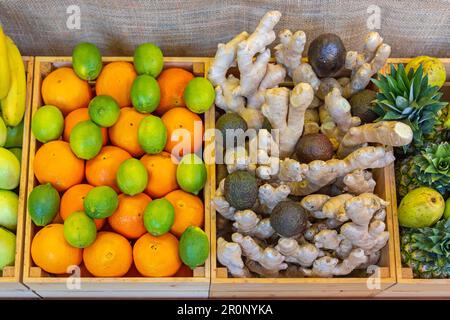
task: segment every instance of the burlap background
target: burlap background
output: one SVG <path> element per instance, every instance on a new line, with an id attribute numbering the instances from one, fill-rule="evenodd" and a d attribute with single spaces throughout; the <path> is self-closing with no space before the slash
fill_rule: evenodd
<path id="1" fill-rule="evenodd" d="M 403 1 L 397 0 L 328 1 L 324 0 L 284 1 L 277 0 L 245 1 L 221 0 L 184 0 L 148 1 L 126 0 L 41 0 L 0 0 L 0 20 L 6 31 L 18 44 L 23 53 L 29 55 L 69 55 L 73 46 L 80 41 L 90 41 L 96 43 L 104 55 L 128 55 L 132 53 L 136 44 L 148 41 L 154 42 L 161 46 L 166 56 L 213 56 L 218 42 L 225 42 L 233 35 L 243 30 L 252 31 L 259 19 L 269 9 L 279 9 L 284 14 L 276 30 L 288 27 L 294 30 L 301 29 L 305 31 L 309 41 L 322 32 L 333 32 L 340 35 L 348 49 L 360 49 L 364 36 L 367 32 L 366 21 L 368 17 L 367 8 L 371 5 L 378 5 L 381 9 L 381 34 L 393 48 L 392 57 L 406 57 L 423 54 L 445 57 L 450 57 L 450 1 L 426 0 Z M 75 3 L 81 8 L 81 30 L 70 30 L 66 27 L 67 7 Z"/>

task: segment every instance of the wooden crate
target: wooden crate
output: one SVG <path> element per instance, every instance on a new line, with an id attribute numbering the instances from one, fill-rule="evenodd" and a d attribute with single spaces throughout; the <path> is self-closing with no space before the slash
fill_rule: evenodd
<path id="1" fill-rule="evenodd" d="M 386 225 L 391 237 L 388 243 L 382 251 L 377 277 L 373 276 L 369 278 L 229 278 L 226 268 L 218 266 L 216 251 L 216 217 L 217 213 L 211 206 L 211 282 L 210 297 L 219 298 L 317 298 L 350 298 L 373 297 L 395 284 L 395 266 L 393 232 L 393 201 L 391 200 L 392 184 L 395 179 L 394 174 L 394 168 L 393 164 L 383 169 L 378 169 L 373 171 L 377 184 L 375 193 L 390 203 L 387 209 Z M 214 167 L 213 180 L 210 185 L 215 186 L 215 165 Z M 212 193 L 211 198 L 215 195 L 215 188 L 211 188 Z M 285 82 L 286 86 L 292 85 Z M 236 69 L 231 72 L 236 73 Z"/>
<path id="2" fill-rule="evenodd" d="M 414 297 L 436 297 L 434 298 L 450 297 L 450 279 L 415 279 L 410 268 L 402 266 L 400 250 L 400 231 L 398 222 L 397 205 L 394 205 L 392 209 L 393 211 L 394 239 L 395 259 L 397 282 L 396 284 L 380 294 L 380 297 L 403 297 L 407 298 Z M 444 93 L 442 100 L 445 101 L 450 102 L 450 58 L 446 58 L 444 59 L 440 59 L 445 65 L 447 76 L 446 82 L 442 89 Z M 395 182 L 395 178 L 392 182 L 391 195 L 393 204 L 396 204 L 397 200 L 396 195 Z M 390 59 L 390 63 L 398 64 L 402 63 L 406 65 L 411 59 Z M 388 72 L 387 68 L 385 71 Z"/>
<path id="3" fill-rule="evenodd" d="M 119 298 L 134 297 L 155 297 L 159 298 L 172 297 L 189 297 L 204 298 L 208 297 L 210 278 L 210 258 L 205 262 L 205 266 L 194 269 L 194 277 L 176 277 L 158 278 L 136 277 L 108 278 L 81 277 L 81 289 L 67 290 L 67 281 L 72 282 L 70 278 L 62 277 L 53 277 L 47 274 L 33 263 L 30 252 L 31 242 L 37 229 L 27 214 L 25 226 L 25 241 L 23 282 L 37 292 L 40 296 L 52 298 L 69 297 L 115 297 Z M 34 89 L 32 105 L 32 115 L 43 104 L 40 91 L 43 78 L 53 70 L 58 67 L 71 65 L 71 57 L 36 57 Z M 165 58 L 165 68 L 172 67 L 182 67 L 192 72 L 197 76 L 204 76 L 208 60 L 201 58 L 187 58 Z M 204 231 L 210 236 L 210 198 L 211 192 L 210 188 L 213 180 L 213 166 L 207 166 L 208 181 L 204 189 L 205 217 Z M 33 163 L 36 150 L 39 145 L 34 137 L 30 134 L 30 148 L 28 182 L 28 195 L 32 190 L 37 184 L 33 170 Z M 213 110 L 205 114 L 204 118 L 205 130 L 214 123 Z M 104 63 L 115 61 L 132 61 L 132 57 L 103 57 Z M 205 145 L 205 150 L 211 142 L 206 140 Z"/>
<path id="4" fill-rule="evenodd" d="M 26 109 L 24 117 L 24 126 L 23 139 L 20 182 L 18 216 L 18 223 L 16 233 L 16 248 L 15 265 L 3 268 L 0 280 L 0 298 L 27 297 L 37 297 L 34 293 L 21 283 L 22 278 L 23 256 L 24 224 L 24 219 L 26 212 L 27 186 L 28 154 L 28 148 L 30 128 L 31 110 L 31 103 L 33 83 L 34 57 L 23 57 L 25 67 L 27 83 L 26 104 Z"/>

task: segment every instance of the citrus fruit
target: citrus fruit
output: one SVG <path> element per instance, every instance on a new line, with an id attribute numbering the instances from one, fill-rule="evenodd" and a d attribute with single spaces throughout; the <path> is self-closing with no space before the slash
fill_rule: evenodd
<path id="1" fill-rule="evenodd" d="M 20 162 L 13 153 L 6 149 L 0 146 L 0 189 L 12 190 L 16 188 L 19 184 L 20 176 Z"/>
<path id="2" fill-rule="evenodd" d="M 82 211 L 75 211 L 66 218 L 64 222 L 64 236 L 67 242 L 74 247 L 79 248 L 85 248 L 91 245 L 95 241 L 97 232 L 96 225 L 93 220 L 89 217 Z"/>
<path id="3" fill-rule="evenodd" d="M 134 55 L 134 66 L 138 74 L 145 74 L 149 75 L 153 77 L 157 77 L 160 73 L 162 69 L 164 64 L 163 53 L 159 47 L 152 43 L 143 43 L 138 46 L 135 50 Z"/>
<path id="4" fill-rule="evenodd" d="M 181 265 L 181 261 L 178 252 L 178 241 L 176 237 L 169 233 L 156 237 L 155 237 L 147 233 L 137 240 L 133 248 L 133 256 L 135 265 L 140 274 L 149 277 L 168 277 L 173 275 L 177 272 Z"/>
<path id="5" fill-rule="evenodd" d="M 445 209 L 444 212 L 443 217 L 446 219 L 450 218 L 450 199 L 449 197 L 446 201 L 445 205 Z"/>
<path id="6" fill-rule="evenodd" d="M 72 53 L 72 60 L 73 68 L 75 72 L 81 79 L 86 80 L 95 80 L 98 76 L 102 68 L 102 58 L 99 50 L 93 43 L 83 42 L 76 45 Z"/>
<path id="7" fill-rule="evenodd" d="M 126 160 L 131 158 L 131 155 L 126 151 L 118 147 L 112 146 L 104 146 L 98 155 L 92 159 L 88 160 L 86 164 L 86 178 L 89 183 L 94 186 L 109 186 L 113 188 L 116 192 L 120 191 L 117 185 L 116 181 L 116 177 L 118 169 L 121 163 Z"/>
<path id="8" fill-rule="evenodd" d="M 63 221 L 72 213 L 76 211 L 84 211 L 84 200 L 89 191 L 94 188 L 92 185 L 86 184 L 79 184 L 69 188 L 61 197 L 60 206 L 60 210 L 59 214 Z M 105 222 L 105 219 L 94 219 L 94 222 L 96 225 L 97 230 L 100 230 L 103 226 Z"/>
<path id="9" fill-rule="evenodd" d="M 94 158 L 100 151 L 102 147 L 102 143 L 103 139 L 100 127 L 90 120 L 89 120 L 78 123 L 72 130 L 70 136 L 70 146 L 74 154 L 79 158 L 87 160 Z"/>
<path id="10" fill-rule="evenodd" d="M 144 74 L 145 75 L 140 75 L 135 79 L 131 88 L 131 98 L 132 104 L 136 110 L 142 113 L 150 113 L 154 111 L 158 105 L 160 100 L 160 92 L 158 83 L 152 76 Z"/>
<path id="11" fill-rule="evenodd" d="M 18 159 L 20 164 L 21 164 L 22 158 L 22 149 L 20 148 L 9 148 L 8 150 L 15 155 L 17 159 Z"/>
<path id="12" fill-rule="evenodd" d="M 14 265 L 15 260 L 16 246 L 16 235 L 13 233 L 5 229 L 0 227 L 0 270 L 3 270 L 4 267 Z"/>
<path id="13" fill-rule="evenodd" d="M 59 210 L 60 204 L 60 197 L 58 192 L 50 183 L 46 183 L 35 187 L 31 192 L 28 199 L 28 211 L 30 216 L 32 220 L 36 226 L 44 226 L 52 222 Z"/>
<path id="14" fill-rule="evenodd" d="M 23 139 L 24 123 L 23 119 L 19 124 L 19 125 L 13 127 L 7 126 L 7 138 L 5 143 L 5 147 L 7 148 L 18 147 L 22 147 Z"/>
<path id="15" fill-rule="evenodd" d="M 164 124 L 160 118 L 152 115 L 148 115 L 141 121 L 138 130 L 138 140 L 139 144 L 144 151 L 148 154 L 156 154 L 161 152 L 164 148 L 166 144 L 167 138 L 167 130 Z"/>
<path id="16" fill-rule="evenodd" d="M 183 233 L 180 239 L 179 246 L 179 253 L 180 257 L 184 264 L 188 266 L 193 269 L 204 264 L 209 255 L 209 242 L 208 238 L 206 234 L 203 230 L 198 227 L 194 226 L 189 226 Z"/>
<path id="17" fill-rule="evenodd" d="M 126 274 L 130 268 L 133 260 L 132 253 L 132 248 L 127 239 L 120 235 L 112 232 L 99 232 L 95 241 L 92 245 L 84 249 L 83 254 L 84 263 L 89 272 L 96 277 L 120 277 Z"/>
<path id="18" fill-rule="evenodd" d="M 101 219 L 106 218 L 112 215 L 118 206 L 118 197 L 116 192 L 111 187 L 107 186 L 98 186 L 100 187 L 95 187 L 88 192 L 84 199 L 84 210 L 86 214 L 90 217 L 94 219 Z"/>
<path id="19" fill-rule="evenodd" d="M 146 169 L 142 163 L 137 159 L 132 158 L 124 161 L 119 167 L 116 178 L 119 189 L 124 193 L 128 195 L 135 195 L 144 191 L 147 185 L 148 181 L 148 174 Z"/>
<path id="20" fill-rule="evenodd" d="M 185 101 L 187 108 L 193 112 L 201 114 L 205 112 L 210 109 L 214 102 L 215 98 L 215 91 L 213 86 L 209 80 L 205 78 L 201 77 L 195 77 L 194 79 L 190 80 L 186 87 L 184 91 L 183 97 Z"/>
<path id="21" fill-rule="evenodd" d="M 31 249 L 31 255 L 34 263 L 48 273 L 57 274 L 64 274 L 68 272 L 68 268 L 75 265 L 79 265 L 82 261 L 82 254 L 83 250 L 72 246 L 64 239 L 64 226 L 61 224 L 50 224 L 38 231 L 32 240 Z"/>
<path id="22" fill-rule="evenodd" d="M 153 236 L 160 236 L 170 231 L 174 221 L 174 209 L 171 203 L 166 199 L 156 199 L 148 204 L 145 210 L 143 219 L 146 230 Z"/>
<path id="23" fill-rule="evenodd" d="M 38 141 L 45 143 L 52 140 L 56 140 L 60 137 L 63 132 L 64 126 L 64 118 L 61 112 L 57 107 L 50 105 L 46 105 L 37 109 L 37 110 L 33 117 L 32 122 L 32 130 L 33 134 Z"/>
<path id="24" fill-rule="evenodd" d="M 18 213 L 18 207 L 19 197 L 14 192 L 6 190 L 0 190 L 0 225 L 10 230 L 15 231 L 17 227 Z"/>
<path id="25" fill-rule="evenodd" d="M 110 127 L 115 124 L 119 117 L 120 113 L 120 108 L 116 101 L 112 97 L 104 95 L 100 95 L 102 96 L 97 96 L 92 99 L 88 107 L 89 111 L 89 115 L 93 122 L 102 127 Z"/>
<path id="26" fill-rule="evenodd" d="M 153 200 L 145 194 L 141 193 L 134 196 L 128 196 L 122 193 L 119 197 L 119 205 L 116 211 L 108 219 L 108 221 L 113 230 L 119 233 L 129 239 L 136 239 L 146 232 L 143 219 L 145 207 Z"/>
<path id="27" fill-rule="evenodd" d="M 403 227 L 416 228 L 429 227 L 435 224 L 443 215 L 445 208 L 445 202 L 440 193 L 433 189 L 426 187 L 421 187 L 408 192 L 401 201 L 398 210 L 398 214 L 399 224 Z"/>
<path id="28" fill-rule="evenodd" d="M 88 108 L 82 108 L 74 110 L 65 117 L 64 125 L 63 140 L 69 142 L 70 138 L 70 134 L 73 128 L 79 123 L 85 121 L 90 120 L 90 118 Z M 103 145 L 106 145 L 108 141 L 108 137 L 107 128 L 101 128 L 102 135 Z"/>
<path id="29" fill-rule="evenodd" d="M 115 99 L 121 108 L 131 106 L 131 102 L 130 93 L 132 84 L 137 75 L 132 64 L 128 62 L 111 62 L 104 66 L 96 82 L 96 95 L 108 95 Z"/>
<path id="30" fill-rule="evenodd" d="M 202 146 L 203 132 L 203 124 L 201 118 L 196 114 L 185 108 L 174 108 L 165 113 L 161 118 L 167 129 L 167 142 L 164 150 L 177 156 L 182 156 L 188 153 L 194 153 L 200 150 Z"/>
<path id="31" fill-rule="evenodd" d="M 140 159 L 146 168 L 148 173 L 148 184 L 145 190 L 145 192 L 153 198 L 159 198 L 164 196 L 168 193 L 177 189 L 178 187 L 176 177 L 177 159 L 170 154 L 164 151 L 155 155 L 145 155 Z"/>
<path id="32" fill-rule="evenodd" d="M 174 223 L 171 228 L 171 232 L 179 238 L 188 226 L 195 226 L 202 227 L 204 220 L 204 207 L 202 202 L 200 198 L 196 196 L 181 190 L 176 190 L 169 193 L 165 197 L 173 206 L 175 210 L 175 218 Z"/>
<path id="33" fill-rule="evenodd" d="M 76 157 L 72 152 L 68 143 L 63 141 L 52 141 L 41 146 L 36 153 L 34 160 L 34 173 L 40 184 L 50 183 L 59 191 L 63 191 L 76 184 L 80 184 L 84 177 L 84 161 Z"/>
<path id="34" fill-rule="evenodd" d="M 206 167 L 201 158 L 194 154 L 188 154 L 183 157 L 178 165 L 176 175 L 178 184 L 184 191 L 192 193 L 196 195 L 201 191 L 206 183 L 207 175 Z"/>
<path id="35" fill-rule="evenodd" d="M 41 91 L 44 103 L 48 105 L 53 105 L 59 108 L 65 116 L 66 115 L 75 109 L 87 107 L 92 97 L 92 91 L 88 83 L 77 76 L 72 68 L 64 67 L 54 70 L 44 78 Z"/>
<path id="36" fill-rule="evenodd" d="M 132 156 L 137 157 L 141 156 L 145 153 L 139 144 L 138 139 L 138 131 L 139 125 L 142 119 L 146 118 L 146 115 L 138 112 L 133 108 L 121 108 L 120 115 L 118 120 L 113 126 L 109 128 L 109 136 L 112 144 L 121 148 L 129 152 Z"/>
<path id="37" fill-rule="evenodd" d="M 411 68 L 417 70 L 420 65 L 422 65 L 424 75 L 428 75 L 428 84 L 431 86 L 435 86 L 442 87 L 446 80 L 446 70 L 444 64 L 437 58 L 426 56 L 419 56 L 412 59 L 408 63 L 405 68 L 407 74 Z"/>
<path id="38" fill-rule="evenodd" d="M 159 76 L 157 80 L 160 88 L 160 104 L 156 110 L 156 114 L 162 115 L 169 110 L 176 107 L 186 107 L 183 95 L 186 86 L 190 80 L 194 78 L 193 74 L 186 70 L 181 68 L 169 68 L 162 71 Z"/>
<path id="39" fill-rule="evenodd" d="M 2 118 L 0 116 L 0 147 L 1 147 L 5 146 L 7 138 L 7 128 Z"/>

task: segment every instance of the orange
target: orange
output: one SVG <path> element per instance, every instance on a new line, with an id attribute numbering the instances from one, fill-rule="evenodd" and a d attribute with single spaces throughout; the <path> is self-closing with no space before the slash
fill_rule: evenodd
<path id="1" fill-rule="evenodd" d="M 193 74 L 181 68 L 169 68 L 162 71 L 157 80 L 160 88 L 160 101 L 159 105 L 155 111 L 155 114 L 162 115 L 169 110 L 176 107 L 186 107 L 183 95 L 185 88 L 190 80 L 194 78 Z"/>
<path id="2" fill-rule="evenodd" d="M 72 213 L 76 211 L 84 211 L 84 207 L 83 203 L 84 199 L 87 193 L 94 187 L 88 184 L 79 184 L 72 187 L 65 191 L 65 192 L 61 198 L 60 207 L 60 217 L 64 220 Z M 95 225 L 96 223 L 97 230 L 100 230 L 103 226 L 105 222 L 105 219 L 94 219 Z"/>
<path id="3" fill-rule="evenodd" d="M 73 69 L 68 67 L 62 67 L 53 71 L 43 80 L 41 93 L 45 104 L 55 105 L 61 110 L 64 115 L 66 115 L 75 109 L 87 107 L 93 95 L 88 82 L 78 78 Z"/>
<path id="4" fill-rule="evenodd" d="M 52 141 L 41 146 L 35 154 L 34 163 L 34 173 L 40 184 L 51 183 L 59 192 L 64 191 L 74 185 L 79 184 L 83 181 L 84 175 L 84 161 L 76 157 L 72 152 L 69 143 L 62 141 Z"/>
<path id="5" fill-rule="evenodd" d="M 83 250 L 70 246 L 66 241 L 64 237 L 64 228 L 63 224 L 49 224 L 38 232 L 33 238 L 31 246 L 31 255 L 34 263 L 48 273 L 57 274 L 66 274 L 69 266 L 78 265 L 82 262 L 82 254 Z"/>
<path id="6" fill-rule="evenodd" d="M 66 117 L 64 121 L 64 126 L 63 139 L 68 142 L 70 138 L 70 134 L 74 126 L 80 122 L 88 120 L 90 120 L 90 117 L 88 112 L 88 108 L 81 108 L 73 111 L 69 113 Z M 102 135 L 103 139 L 103 145 L 106 145 L 108 141 L 108 136 L 107 129 L 105 128 L 101 128 Z"/>
<path id="7" fill-rule="evenodd" d="M 98 155 L 92 159 L 88 160 L 86 163 L 86 178 L 89 184 L 96 186 L 109 186 L 113 188 L 116 192 L 120 191 L 117 185 L 116 180 L 116 174 L 121 163 L 128 159 L 132 156 L 126 151 L 120 148 L 113 146 L 104 146 Z"/>
<path id="8" fill-rule="evenodd" d="M 143 219 L 144 211 L 148 203 L 152 200 L 145 193 L 141 193 L 134 196 L 130 196 L 123 194 L 119 195 L 119 205 L 115 212 L 108 219 L 108 221 L 113 230 L 119 233 L 129 239 L 136 239 L 143 235 L 146 231 Z"/>
<path id="9" fill-rule="evenodd" d="M 120 277 L 126 274 L 132 265 L 132 248 L 128 240 L 121 235 L 111 232 L 102 231 L 97 234 L 96 241 L 90 246 L 84 249 L 83 256 L 84 264 L 89 272 L 96 277 Z"/>
<path id="10" fill-rule="evenodd" d="M 147 187 L 145 192 L 153 198 L 159 198 L 164 196 L 168 193 L 178 188 L 176 176 L 177 164 L 177 159 L 166 152 L 162 152 L 155 155 L 144 155 L 141 159 L 141 161 L 147 169 L 149 178 Z"/>
<path id="11" fill-rule="evenodd" d="M 96 95 L 109 95 L 115 99 L 121 108 L 124 107 L 131 106 L 131 99 L 130 95 L 132 83 L 137 76 L 133 65 L 128 62 L 112 62 L 104 66 L 96 82 Z"/>
<path id="12" fill-rule="evenodd" d="M 203 137 L 203 124 L 200 117 L 186 108 L 177 107 L 170 110 L 164 114 L 161 118 L 167 129 L 167 142 L 165 147 L 165 151 L 172 153 L 177 156 L 183 156 L 184 154 L 197 152 L 201 149 Z M 174 150 L 175 146 L 179 151 Z M 184 129 L 183 131 L 177 129 Z"/>
<path id="13" fill-rule="evenodd" d="M 138 112 L 133 108 L 127 108 L 129 107 L 121 109 L 119 118 L 113 126 L 109 128 L 109 136 L 112 144 L 121 148 L 127 151 L 132 155 L 136 157 L 142 156 L 145 152 L 140 146 L 138 140 L 138 131 L 139 125 L 142 119 L 146 118 L 146 115 Z"/>
<path id="14" fill-rule="evenodd" d="M 192 226 L 202 227 L 204 220 L 204 208 L 203 203 L 200 198 L 196 196 L 181 190 L 176 190 L 169 193 L 164 197 L 174 206 L 175 212 L 175 218 L 174 223 L 171 228 L 171 232 L 179 238 L 183 233 L 187 227 Z"/>
<path id="15" fill-rule="evenodd" d="M 178 270 L 182 263 L 179 257 L 178 250 L 178 241 L 176 237 L 169 233 L 156 237 L 155 237 L 147 233 L 137 240 L 133 248 L 133 252 L 134 262 L 137 269 L 143 276 L 152 277 L 166 277 L 174 275 Z"/>

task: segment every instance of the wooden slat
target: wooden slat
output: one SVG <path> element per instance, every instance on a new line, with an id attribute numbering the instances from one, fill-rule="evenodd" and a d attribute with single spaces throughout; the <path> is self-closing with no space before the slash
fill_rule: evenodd
<path id="1" fill-rule="evenodd" d="M 23 57 L 26 74 L 26 107 L 24 117 L 24 127 L 22 147 L 21 172 L 20 181 L 18 211 L 18 218 L 16 234 L 16 246 L 15 265 L 12 267 L 4 267 L 3 274 L 0 278 L 0 297 L 12 297 L 35 296 L 28 288 L 21 283 L 22 279 L 23 263 L 24 236 L 24 227 L 26 210 L 27 190 L 28 154 L 29 156 L 29 136 L 31 120 L 31 106 L 33 83 L 34 57 Z"/>
<path id="2" fill-rule="evenodd" d="M 210 256 L 204 266 L 194 269 L 194 277 L 177 277 L 157 278 L 135 277 L 107 278 L 81 277 L 81 290 L 66 290 L 67 277 L 52 277 L 33 264 L 30 253 L 31 243 L 36 230 L 31 220 L 27 215 L 25 221 L 24 283 L 42 296 L 53 297 L 108 297 L 112 296 L 121 297 L 131 296 L 174 297 L 207 297 L 209 292 L 210 274 Z M 56 67 L 71 66 L 71 57 L 36 57 L 34 89 L 32 103 L 32 115 L 43 104 L 40 90 L 43 78 Z M 197 76 L 204 76 L 205 66 L 209 60 L 202 58 L 169 58 L 164 58 L 165 68 L 174 67 L 184 68 L 192 72 Z M 205 207 L 205 218 L 204 229 L 209 238 L 210 235 L 210 223 L 211 181 L 212 177 L 210 167 L 207 166 L 208 180 L 203 192 Z M 35 138 L 31 135 L 29 141 L 30 145 L 28 179 L 28 192 L 29 194 L 37 183 L 34 175 L 32 163 L 38 146 Z M 205 130 L 209 129 L 214 110 L 210 110 L 204 114 L 204 122 Z M 116 61 L 132 61 L 132 57 L 103 57 L 105 63 Z M 213 141 L 205 141 L 205 149 L 213 145 Z M 116 291 L 121 294 L 110 293 Z"/>

